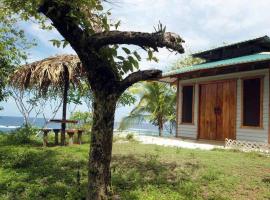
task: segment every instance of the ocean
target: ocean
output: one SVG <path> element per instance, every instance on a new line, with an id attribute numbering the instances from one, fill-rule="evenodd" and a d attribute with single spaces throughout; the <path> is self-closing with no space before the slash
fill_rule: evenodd
<path id="1" fill-rule="evenodd" d="M 0 116 L 0 131 L 5 132 L 9 132 L 13 130 L 22 126 L 24 122 L 23 117 L 9 116 Z M 147 123 L 143 123 L 139 124 L 135 124 L 131 126 L 128 130 L 128 131 L 135 132 L 140 135 L 158 135 L 158 127 L 151 125 L 153 124 Z M 32 124 L 36 127 L 44 127 L 45 123 L 45 120 L 42 118 L 37 118 L 35 119 L 31 118 L 30 121 L 34 123 Z M 60 128 L 60 124 L 50 123 L 47 126 L 47 128 Z M 165 135 L 163 136 L 170 136 L 170 133 L 165 129 L 163 134 Z M 115 122 L 114 126 L 116 130 L 117 129 L 119 125 L 119 122 Z M 174 130 L 173 133 L 175 132 Z"/>

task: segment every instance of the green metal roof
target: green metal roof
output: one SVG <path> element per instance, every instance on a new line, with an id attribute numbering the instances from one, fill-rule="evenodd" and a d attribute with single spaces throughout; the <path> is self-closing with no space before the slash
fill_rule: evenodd
<path id="1" fill-rule="evenodd" d="M 225 59 L 249 55 L 252 54 L 263 52 L 269 52 L 270 48 L 270 39 L 266 34 L 265 36 L 247 40 L 235 43 L 233 43 L 217 47 L 212 49 L 206 50 L 192 54 L 193 57 L 197 57 L 205 59 L 205 60 L 214 61 Z"/>
<path id="2" fill-rule="evenodd" d="M 163 73 L 163 77 L 173 76 L 174 75 L 181 74 L 189 72 L 197 71 L 207 69 L 211 69 L 228 66 L 240 64 L 256 62 L 265 61 L 270 60 L 270 54 L 269 52 L 265 52 L 263 53 L 259 53 L 251 55 L 244 56 L 228 59 L 213 62 L 209 62 L 195 65 L 183 67 L 179 69 Z"/>

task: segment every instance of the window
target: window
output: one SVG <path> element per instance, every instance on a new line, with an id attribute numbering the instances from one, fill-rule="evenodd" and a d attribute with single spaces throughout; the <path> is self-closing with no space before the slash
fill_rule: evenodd
<path id="1" fill-rule="evenodd" d="M 193 123 L 193 101 L 194 99 L 193 94 L 194 86 L 184 86 L 182 90 L 182 123 Z"/>
<path id="2" fill-rule="evenodd" d="M 243 115 L 242 124 L 243 126 L 254 127 L 261 127 L 262 117 L 262 89 L 262 78 L 254 78 L 250 79 L 244 79 L 242 83 L 243 85 L 243 100 L 242 104 L 243 110 L 242 108 Z"/>

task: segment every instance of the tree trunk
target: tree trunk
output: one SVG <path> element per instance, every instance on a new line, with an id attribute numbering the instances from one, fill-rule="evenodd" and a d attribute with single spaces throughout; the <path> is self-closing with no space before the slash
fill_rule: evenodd
<path id="1" fill-rule="evenodd" d="M 94 107 L 93 121 L 93 125 L 91 135 L 91 140 L 89 158 L 88 187 L 88 191 L 87 200 L 106 200 L 109 198 L 111 177 L 110 170 L 110 166 L 112 150 L 113 133 L 114 121 L 114 117 L 116 106 L 117 99 L 115 95 L 100 95 L 95 94 L 94 96 L 93 109 Z"/>
<path id="2" fill-rule="evenodd" d="M 159 130 L 159 136 L 161 137 L 163 134 L 163 124 L 160 120 L 159 122 L 158 128 Z"/>
<path id="3" fill-rule="evenodd" d="M 159 136 L 162 137 L 163 133 L 163 128 L 159 127 L 158 130 L 159 128 Z"/>

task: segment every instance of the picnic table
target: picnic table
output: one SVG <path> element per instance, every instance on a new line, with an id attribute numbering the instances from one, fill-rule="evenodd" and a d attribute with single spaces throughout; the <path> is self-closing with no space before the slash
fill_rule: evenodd
<path id="1" fill-rule="evenodd" d="M 45 148 L 48 144 L 48 133 L 50 132 L 54 132 L 55 134 L 55 140 L 54 144 L 57 145 L 59 144 L 59 133 L 60 133 L 62 129 L 42 128 L 44 129 L 40 129 L 43 133 L 43 145 Z M 78 144 L 80 145 L 82 143 L 81 140 L 83 132 L 83 130 L 81 129 L 67 129 L 66 128 L 65 133 L 67 133 L 69 137 L 69 145 L 73 145 L 74 143 L 74 134 L 77 133 Z M 70 124 L 76 124 L 79 122 L 76 120 L 65 120 L 57 119 L 53 119 L 48 122 L 64 124 L 72 123 Z"/>

